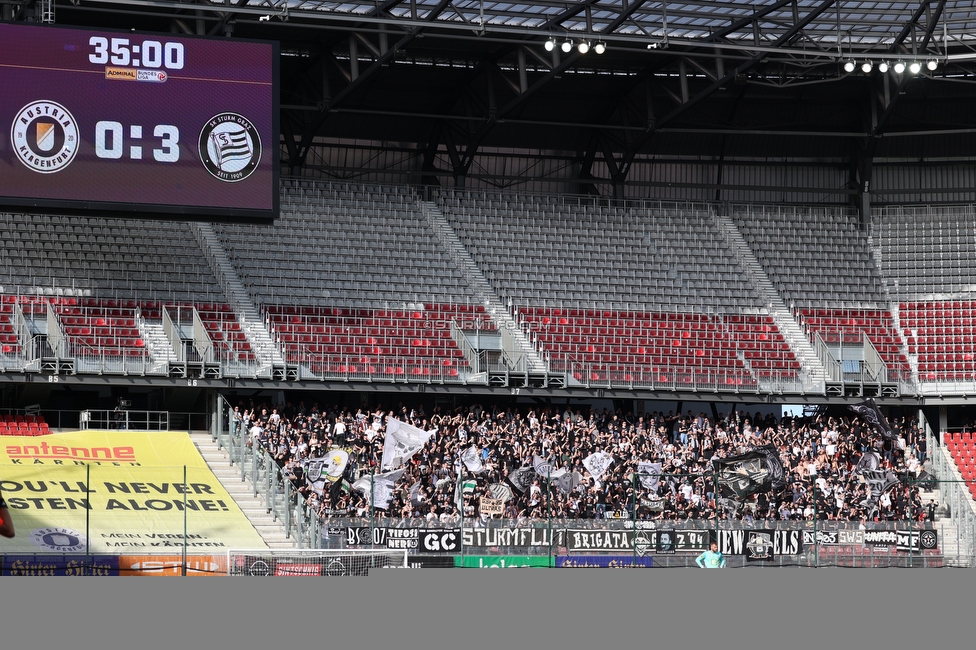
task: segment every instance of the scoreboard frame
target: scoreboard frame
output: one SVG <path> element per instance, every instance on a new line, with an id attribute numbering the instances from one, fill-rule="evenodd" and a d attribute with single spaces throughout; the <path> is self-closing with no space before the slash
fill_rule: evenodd
<path id="1" fill-rule="evenodd" d="M 0 31 L 39 43 L 38 48 L 72 40 L 69 53 L 76 64 L 83 59 L 74 43 L 89 43 L 88 60 L 94 70 L 42 68 L 47 79 L 64 80 L 64 86 L 41 82 L 22 91 L 31 101 L 11 100 L 0 108 L 0 169 L 10 171 L 6 185 L 0 177 L 0 209 L 11 212 L 44 213 L 94 217 L 269 222 L 280 216 L 280 44 L 275 40 L 233 39 L 64 25 L 0 23 Z M 241 77 L 210 80 L 185 76 L 186 85 L 179 87 L 185 46 L 192 49 L 195 41 L 207 52 L 228 53 L 228 61 L 207 59 L 196 66 L 218 71 L 235 70 L 229 54 L 246 51 L 248 61 L 263 62 L 266 48 L 269 69 L 255 63 L 248 69 L 240 62 Z M 157 116 L 168 109 L 173 117 L 144 121 L 135 101 L 124 109 L 117 103 L 107 108 L 100 104 L 131 91 L 162 98 L 157 102 L 144 102 Z M 49 125 L 42 134 L 37 125 L 27 134 L 17 126 L 42 112 L 61 116 L 60 108 L 69 115 L 98 113 L 99 118 Z M 98 93 L 87 92 L 67 109 L 58 101 L 73 84 L 91 89 L 94 77 L 80 77 L 77 83 L 68 75 L 97 71 L 97 82 L 111 90 L 104 98 Z M 0 58 L 0 78 L 30 78 L 12 52 Z M 229 141 L 240 137 L 240 163 L 231 156 L 214 162 L 214 142 Z M 147 194 L 154 191 L 156 198 L 138 199 L 132 178 L 144 179 Z M 247 93 L 248 74 L 262 77 L 260 95 Z M 70 187 L 82 188 L 76 193 L 58 186 L 74 159 Z M 50 156 L 38 163 L 27 147 L 46 149 Z M 17 175 L 32 180 L 31 189 L 18 192 Z M 213 81 L 214 95 L 200 93 L 201 81 Z M 116 182 L 128 184 L 127 200 L 111 185 Z M 38 41 L 27 30 L 42 30 L 52 35 Z M 270 81 L 270 105 L 265 110 L 262 98 Z M 78 146 L 73 152 L 66 145 L 66 139 L 78 137 Z M 193 126 L 182 130 L 173 125 L 183 118 Z M 73 31 L 70 39 L 57 36 L 56 31 Z M 258 108 L 234 110 L 235 102 Z M 69 55 L 52 52 L 48 60 Z M 44 183 L 51 185 L 51 193 L 41 189 Z M 195 110 L 194 122 L 184 115 Z M 169 94 L 161 96 L 158 89 L 165 88 Z M 164 186 L 172 189 L 163 198 Z M 253 171 L 252 184 L 245 184 Z"/>

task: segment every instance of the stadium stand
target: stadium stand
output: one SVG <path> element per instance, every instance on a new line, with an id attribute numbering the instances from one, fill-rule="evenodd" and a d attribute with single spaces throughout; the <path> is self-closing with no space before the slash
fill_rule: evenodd
<path id="1" fill-rule="evenodd" d="M 31 414 L 23 415 L 18 415 L 2 414 L 0 417 L 0 435 L 39 436 L 51 433 L 49 426 L 42 415 L 35 415 Z"/>
<path id="2" fill-rule="evenodd" d="M 374 309 L 348 309 L 274 305 L 267 307 L 267 316 L 275 339 L 290 362 L 309 365 L 313 373 L 395 378 L 409 376 L 445 380 L 457 380 L 461 372 L 471 369 L 452 333 L 452 324 L 463 330 L 492 331 L 496 327 L 485 315 L 482 306 L 428 304 L 409 311 Z"/>
<path id="3" fill-rule="evenodd" d="M 727 213 L 807 337 L 818 333 L 835 352 L 856 349 L 866 336 L 891 370 L 925 381 L 969 381 L 976 372 L 972 333 L 973 302 L 951 296 L 971 285 L 976 269 L 966 252 L 976 246 L 976 235 L 963 225 L 974 216 L 972 206 L 881 209 L 868 237 L 850 209 L 632 201 L 615 204 L 591 197 L 438 188 L 430 194 L 501 304 L 506 304 L 554 372 L 572 371 L 590 381 L 634 381 L 663 374 L 675 382 L 683 372 L 726 377 L 729 387 L 802 372 L 801 355 L 769 311 L 741 255 L 730 244 L 717 215 Z M 212 227 L 287 362 L 307 361 L 316 373 L 375 367 L 418 380 L 459 376 L 472 369 L 450 327 L 491 332 L 499 325 L 485 315 L 472 279 L 438 236 L 411 187 L 287 178 L 282 184 L 283 217 L 272 225 L 218 223 Z M 69 345 L 80 354 L 138 361 L 140 368 L 168 357 L 165 343 L 158 345 L 163 307 L 196 309 L 207 335 L 223 357 L 253 364 L 258 356 L 192 228 L 174 222 L 90 219 L 4 213 L 0 215 L 3 297 L 0 313 L 0 351 L 6 368 L 25 355 L 24 331 L 46 333 L 49 303 Z M 433 331 L 421 334 L 412 315 L 420 312 Z"/>
<path id="4" fill-rule="evenodd" d="M 954 460 L 962 478 L 967 484 L 972 495 L 976 499 L 976 435 L 968 431 L 960 432 L 945 432 L 944 441 Z"/>

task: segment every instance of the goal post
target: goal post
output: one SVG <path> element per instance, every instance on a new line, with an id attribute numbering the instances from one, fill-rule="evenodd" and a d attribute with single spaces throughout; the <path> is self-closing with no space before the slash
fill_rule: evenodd
<path id="1" fill-rule="evenodd" d="M 232 549 L 227 551 L 228 575 L 261 576 L 367 576 L 372 568 L 408 567 L 407 550 L 371 549 L 344 550 L 340 549 Z"/>

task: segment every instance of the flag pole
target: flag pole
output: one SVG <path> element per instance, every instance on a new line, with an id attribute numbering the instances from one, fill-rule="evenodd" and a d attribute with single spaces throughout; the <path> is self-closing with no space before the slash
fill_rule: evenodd
<path id="1" fill-rule="evenodd" d="M 370 544 L 371 548 L 375 548 L 375 464 L 371 462 L 370 499 Z"/>
<path id="2" fill-rule="evenodd" d="M 636 500 L 637 492 L 636 473 L 632 472 L 631 477 L 632 499 L 631 517 L 632 523 L 632 529 L 634 537 L 633 550 L 633 564 L 636 565 L 637 550 L 636 545 L 637 540 L 636 511 Z"/>
<path id="3" fill-rule="evenodd" d="M 458 505 L 460 513 L 460 527 L 459 531 L 460 535 L 460 548 L 461 566 L 464 567 L 464 540 L 463 536 L 464 532 L 464 507 L 463 480 L 464 464 L 459 454 L 460 463 L 458 469 L 457 487 L 458 493 Z"/>
<path id="4" fill-rule="evenodd" d="M 548 537 L 548 547 L 549 559 L 548 563 L 550 568 L 553 566 L 552 545 L 552 531 L 551 508 L 551 461 L 548 465 L 547 476 L 547 515 L 548 529 L 547 533 Z"/>

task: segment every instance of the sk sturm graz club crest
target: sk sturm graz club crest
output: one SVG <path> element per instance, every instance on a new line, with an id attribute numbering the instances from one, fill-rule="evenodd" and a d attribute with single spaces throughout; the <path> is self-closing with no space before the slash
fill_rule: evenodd
<path id="1" fill-rule="evenodd" d="M 75 157 L 79 144 L 78 131 L 75 119 L 65 107 L 55 102 L 47 100 L 40 100 L 27 105 L 16 115 L 11 128 L 11 142 L 19 160 L 32 171 L 45 174 L 55 173 L 67 167 Z"/>
<path id="2" fill-rule="evenodd" d="M 773 538 L 773 532 L 766 530 L 760 531 L 748 531 L 748 540 L 746 544 L 747 554 L 746 561 L 771 561 L 773 558 L 774 547 Z"/>
<path id="3" fill-rule="evenodd" d="M 262 155 L 262 147 L 259 135 L 255 127 L 247 118 L 235 113 L 228 112 L 216 115 L 209 120 L 201 131 L 199 139 L 199 152 L 200 158 L 208 172 L 216 178 L 225 182 L 238 182 L 250 176 L 257 167 Z"/>

